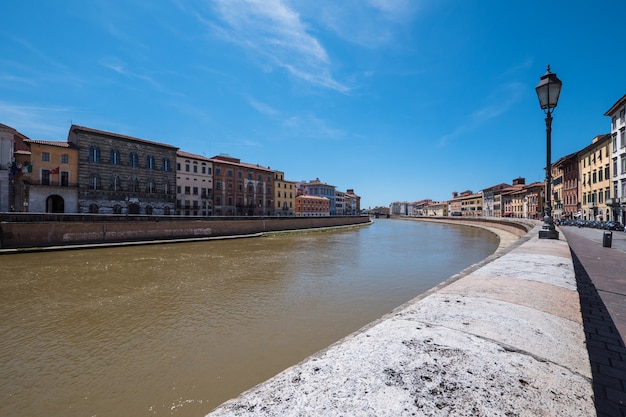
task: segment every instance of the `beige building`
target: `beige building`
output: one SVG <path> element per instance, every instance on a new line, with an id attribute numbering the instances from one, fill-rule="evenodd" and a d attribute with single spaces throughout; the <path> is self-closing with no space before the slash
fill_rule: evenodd
<path id="1" fill-rule="evenodd" d="M 295 216 L 295 208 L 296 186 L 294 181 L 284 180 L 284 172 L 280 171 L 274 171 L 274 186 L 275 194 L 274 199 L 276 203 L 274 214 L 278 216 Z"/>
<path id="2" fill-rule="evenodd" d="M 543 217 L 545 202 L 544 193 L 545 195 L 545 182 L 535 182 L 524 187 L 525 194 L 524 199 L 524 207 L 523 218 L 536 219 L 541 220 Z"/>
<path id="3" fill-rule="evenodd" d="M 450 202 L 450 206 L 449 211 L 451 216 L 476 217 L 482 217 L 482 193 L 474 193 L 468 190 L 461 193 L 453 192 L 453 198 Z"/>
<path id="4" fill-rule="evenodd" d="M 360 214 L 361 210 L 360 203 L 361 197 L 355 194 L 354 189 L 347 189 L 345 196 L 345 213 L 343 214 L 350 215 L 355 215 Z"/>
<path id="5" fill-rule="evenodd" d="M 449 202 L 432 202 L 425 207 L 425 216 L 448 216 L 448 210 Z"/>
<path id="6" fill-rule="evenodd" d="M 78 150 L 71 142 L 49 141 L 25 139 L 24 143 L 30 148 L 30 161 L 21 163 L 22 180 L 25 185 L 23 189 L 23 211 L 43 213 L 78 213 Z"/>
<path id="7" fill-rule="evenodd" d="M 177 152 L 176 169 L 177 173 L 176 182 L 177 186 L 176 195 L 176 214 L 187 216 L 200 216 L 204 217 L 213 215 L 213 164 L 210 158 L 178 150 Z"/>
<path id="8" fill-rule="evenodd" d="M 581 150 L 578 154 L 580 182 L 579 189 L 579 194 L 581 202 L 581 216 L 583 220 L 587 220 L 604 221 L 613 220 L 611 208 L 606 204 L 611 198 L 611 174 L 610 170 L 611 162 L 611 155 L 610 151 L 611 141 L 611 134 L 598 135 L 593 139 L 592 144 Z"/>

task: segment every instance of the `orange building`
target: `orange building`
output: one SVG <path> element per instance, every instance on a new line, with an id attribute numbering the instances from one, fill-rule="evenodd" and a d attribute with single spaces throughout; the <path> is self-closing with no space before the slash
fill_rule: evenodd
<path id="1" fill-rule="evenodd" d="M 296 216 L 330 216 L 330 199 L 325 197 L 305 195 L 300 195 L 295 198 L 295 205 L 296 207 L 295 212 Z"/>

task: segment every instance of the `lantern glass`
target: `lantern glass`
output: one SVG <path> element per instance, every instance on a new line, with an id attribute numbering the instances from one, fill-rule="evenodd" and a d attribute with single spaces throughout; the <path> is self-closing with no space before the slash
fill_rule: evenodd
<path id="1" fill-rule="evenodd" d="M 550 72 L 550 66 L 547 71 L 540 79 L 540 81 L 536 87 L 537 95 L 542 109 L 549 111 L 557 106 L 562 84 L 562 82 L 557 78 L 556 74 Z"/>

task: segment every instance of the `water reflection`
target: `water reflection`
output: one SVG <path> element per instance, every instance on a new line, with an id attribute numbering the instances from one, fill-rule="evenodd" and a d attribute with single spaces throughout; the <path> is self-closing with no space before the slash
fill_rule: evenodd
<path id="1" fill-rule="evenodd" d="M 0 416 L 56 415 L 71 416 L 165 415 L 190 416 L 204 415 L 217 405 L 363 326 L 494 251 L 498 240 L 488 231 L 451 225 L 382 220 L 369 227 L 349 231 L 210 242 L 12 255 L 1 257 L 2 275 L 0 282 L 0 396 Z"/>

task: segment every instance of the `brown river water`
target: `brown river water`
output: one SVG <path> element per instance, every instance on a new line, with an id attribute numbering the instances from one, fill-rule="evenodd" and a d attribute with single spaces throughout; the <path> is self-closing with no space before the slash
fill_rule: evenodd
<path id="1" fill-rule="evenodd" d="M 495 251 L 499 239 L 489 231 L 463 226 L 379 219 L 371 226 L 339 231 L 230 240 L 4 255 L 0 256 L 0 417 L 52 416 L 204 416 L 215 407 L 373 321 Z"/>

